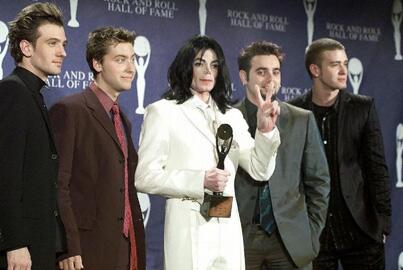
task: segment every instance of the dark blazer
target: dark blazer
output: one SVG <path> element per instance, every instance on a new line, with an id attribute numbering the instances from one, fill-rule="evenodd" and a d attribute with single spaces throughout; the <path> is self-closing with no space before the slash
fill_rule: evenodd
<path id="1" fill-rule="evenodd" d="M 296 265 L 302 267 L 310 263 L 317 255 L 319 251 L 319 236 L 325 224 L 327 207 L 329 198 L 330 182 L 329 172 L 323 147 L 314 117 L 311 112 L 280 102 L 281 113 L 276 124 L 280 132 L 281 144 L 278 149 L 275 170 L 269 181 L 273 210 L 278 230 L 285 247 Z M 254 181 L 244 170 L 238 169 L 235 185 L 237 199 L 244 237 L 245 246 L 247 244 L 254 217 L 254 211 L 258 198 L 258 188 L 263 183 Z M 251 132 L 256 129 L 256 118 L 248 119 L 244 101 L 239 107 L 248 123 Z"/>
<path id="2" fill-rule="evenodd" d="M 390 233 L 391 221 L 391 204 L 389 186 L 388 171 L 384 156 L 384 151 L 381 130 L 373 98 L 360 95 L 353 95 L 345 90 L 341 90 L 339 98 L 337 126 L 338 126 L 337 147 L 339 173 L 340 177 L 341 191 L 348 208 L 359 227 L 371 237 L 379 242 L 383 242 L 383 234 L 387 235 Z M 290 102 L 292 104 L 309 110 L 313 110 L 312 95 L 312 90 Z"/>
<path id="3" fill-rule="evenodd" d="M 56 187 L 58 159 L 48 118 L 47 111 L 39 91 L 45 83 L 26 69 L 17 67 L 10 76 L 3 79 L 0 83 L 0 269 L 6 266 L 6 251 L 28 246 L 33 264 L 32 269 L 43 270 L 54 269 L 55 261 L 55 235 Z"/>
<path id="4" fill-rule="evenodd" d="M 118 257 L 119 245 L 122 235 L 124 211 L 124 159 L 112 121 L 92 90 L 88 88 L 82 92 L 65 98 L 50 108 L 50 117 L 54 126 L 56 142 L 60 153 L 60 161 L 58 185 L 59 185 L 58 199 L 61 217 L 66 229 L 68 252 L 69 256 L 81 255 L 85 269 L 91 270 L 106 269 L 115 269 Z M 122 113 L 122 118 L 126 131 L 128 149 L 129 183 L 129 193 L 135 230 L 139 270 L 145 270 L 145 248 L 144 229 L 141 211 L 134 183 L 134 174 L 137 164 L 137 154 L 134 148 L 130 133 L 131 125 Z"/>

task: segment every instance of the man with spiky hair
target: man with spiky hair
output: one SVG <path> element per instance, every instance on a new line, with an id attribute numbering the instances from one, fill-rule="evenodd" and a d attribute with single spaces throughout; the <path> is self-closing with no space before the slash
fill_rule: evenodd
<path id="1" fill-rule="evenodd" d="M 47 76 L 59 74 L 66 54 L 65 49 L 66 41 L 61 12 L 54 4 L 46 3 L 34 3 L 21 10 L 9 25 L 9 35 L 11 54 L 15 61 L 16 67 L 12 74 L 0 81 L 0 147 L 1 151 L 0 162 L 0 269 L 43 270 L 54 269 L 55 264 L 56 222 L 57 217 L 56 196 L 56 186 L 58 162 L 58 157 L 48 116 L 47 110 L 40 91 L 46 84 Z"/>

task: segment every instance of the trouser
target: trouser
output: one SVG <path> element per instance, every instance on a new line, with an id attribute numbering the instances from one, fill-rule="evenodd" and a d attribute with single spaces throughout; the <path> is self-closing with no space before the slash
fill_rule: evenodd
<path id="1" fill-rule="evenodd" d="M 277 230 L 270 235 L 266 232 L 258 225 L 254 225 L 253 224 L 245 244 L 245 261 L 247 270 L 259 270 L 263 269 L 272 270 L 293 270 L 298 269 L 293 262 L 286 249 Z M 310 265 L 302 269 L 311 269 L 311 265 Z"/>
<path id="2" fill-rule="evenodd" d="M 313 265 L 313 270 L 337 270 L 339 262 L 342 266 L 344 270 L 385 270 L 385 263 L 384 244 L 375 242 L 376 241 L 364 245 L 342 250 L 320 251 L 318 257 L 314 260 Z"/>

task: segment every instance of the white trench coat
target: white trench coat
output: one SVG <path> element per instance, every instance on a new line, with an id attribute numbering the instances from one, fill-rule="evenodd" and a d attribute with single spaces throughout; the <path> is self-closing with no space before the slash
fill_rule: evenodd
<path id="1" fill-rule="evenodd" d="M 200 214 L 200 208 L 204 195 L 204 181 L 205 171 L 217 166 L 215 142 L 215 135 L 209 126 L 201 108 L 204 104 L 199 98 L 194 96 L 182 104 L 176 105 L 176 101 L 160 100 L 148 106 L 145 114 L 140 138 L 139 157 L 135 183 L 138 191 L 153 194 L 157 194 L 167 197 L 165 217 L 164 242 L 164 265 L 166 270 L 208 270 L 212 269 L 229 270 L 241 270 L 245 269 L 242 233 L 234 189 L 234 179 L 238 164 L 248 172 L 256 179 L 267 180 L 274 171 L 277 148 L 280 142 L 277 128 L 268 135 L 256 132 L 256 143 L 248 132 L 248 127 L 239 110 L 231 108 L 223 115 L 213 103 L 216 120 L 218 124 L 226 123 L 232 126 L 234 137 L 232 147 L 225 161 L 225 169 L 231 173 L 223 195 L 234 196 L 231 218 L 212 218 L 207 222 Z"/>

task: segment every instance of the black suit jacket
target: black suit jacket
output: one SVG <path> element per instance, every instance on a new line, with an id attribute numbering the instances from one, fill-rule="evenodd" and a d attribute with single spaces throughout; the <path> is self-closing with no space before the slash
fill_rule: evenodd
<path id="1" fill-rule="evenodd" d="M 325 154 L 319 132 L 312 113 L 288 104 L 280 102 L 281 113 L 276 124 L 280 132 L 281 142 L 277 153 L 275 170 L 268 183 L 270 188 L 273 211 L 278 231 L 285 247 L 294 263 L 299 267 L 303 267 L 309 264 L 317 255 L 319 251 L 319 236 L 325 225 L 330 187 L 330 178 Z M 247 249 L 254 216 L 254 211 L 258 198 L 259 186 L 265 183 L 255 181 L 242 169 L 238 168 L 235 184 L 236 194 L 242 226 L 245 245 Z M 250 132 L 256 130 L 256 118 L 252 119 L 248 118 L 244 101 L 239 107 L 248 123 Z"/>
<path id="2" fill-rule="evenodd" d="M 32 269 L 44 270 L 54 269 L 55 261 L 55 234 L 56 186 L 58 159 L 48 118 L 47 111 L 39 91 L 44 82 L 27 70 L 22 68 L 16 68 L 11 75 L 3 79 L 0 83 L 0 194 L 0 268 L 6 266 L 6 251 L 28 246 L 33 264 Z"/>
<path id="3" fill-rule="evenodd" d="M 373 98 L 360 95 L 354 95 L 342 89 L 340 93 L 337 121 L 338 130 L 337 141 L 338 161 L 341 189 L 342 195 L 352 216 L 361 229 L 378 242 L 383 242 L 383 234 L 389 235 L 391 226 L 391 204 L 389 186 L 388 171 L 384 156 L 384 151 L 381 130 Z M 313 110 L 312 95 L 312 90 L 290 102 L 292 104 L 309 110 Z"/>
<path id="4" fill-rule="evenodd" d="M 50 108 L 50 117 L 54 127 L 56 142 L 60 155 L 58 199 L 61 217 L 66 229 L 68 256 L 82 255 L 84 269 L 114 269 L 117 263 L 122 236 L 124 209 L 124 157 L 112 121 L 96 96 L 91 89 L 87 88 L 83 92 L 64 98 Z M 135 230 L 139 270 L 145 270 L 145 236 L 142 215 L 134 183 L 134 174 L 137 164 L 137 154 L 134 148 L 130 133 L 131 125 L 122 112 L 122 118 L 126 131 L 128 152 L 129 194 Z"/>

